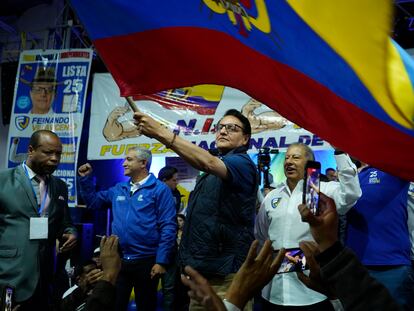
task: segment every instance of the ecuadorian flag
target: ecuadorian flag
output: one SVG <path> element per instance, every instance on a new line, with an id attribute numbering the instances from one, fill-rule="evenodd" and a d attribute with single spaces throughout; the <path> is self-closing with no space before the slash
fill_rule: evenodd
<path id="1" fill-rule="evenodd" d="M 101 56 L 120 87 L 122 96 L 149 94 L 164 90 L 199 84 L 214 84 L 230 86 L 239 89 L 276 110 L 285 117 L 371 165 L 410 180 L 414 180 L 414 67 L 412 59 L 389 37 L 392 15 L 392 2 L 388 0 L 154 0 L 72 0 L 72 5 L 88 31 Z"/>

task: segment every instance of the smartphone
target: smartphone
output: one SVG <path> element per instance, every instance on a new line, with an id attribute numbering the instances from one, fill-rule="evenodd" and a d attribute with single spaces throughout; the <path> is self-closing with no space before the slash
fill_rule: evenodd
<path id="1" fill-rule="evenodd" d="M 293 272 L 306 270 L 309 269 L 307 264 L 306 263 L 306 259 L 304 255 L 302 250 L 299 248 L 292 248 L 290 249 L 286 249 L 286 252 L 280 267 L 277 272 L 277 274 Z"/>
<path id="2" fill-rule="evenodd" d="M 3 289 L 1 303 L 2 301 L 1 307 L 1 311 L 12 311 L 12 308 L 14 304 L 14 287 L 13 287 L 9 285 L 5 285 Z"/>
<path id="3" fill-rule="evenodd" d="M 319 215 L 319 198 L 320 182 L 321 166 L 320 162 L 314 161 L 308 161 L 305 167 L 305 173 L 303 187 L 303 194 L 302 203 L 306 205 L 314 215 Z"/>

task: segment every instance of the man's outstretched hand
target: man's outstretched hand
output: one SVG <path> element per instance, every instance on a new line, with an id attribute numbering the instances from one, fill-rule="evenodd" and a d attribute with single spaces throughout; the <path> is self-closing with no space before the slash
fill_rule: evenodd
<path id="1" fill-rule="evenodd" d="M 225 311 L 226 309 L 222 301 L 219 296 L 218 296 L 205 278 L 190 266 L 186 266 L 184 269 L 186 275 L 181 274 L 182 283 L 190 288 L 190 290 L 188 293 L 191 299 L 195 300 L 205 307 L 208 311 Z"/>
<path id="2" fill-rule="evenodd" d="M 103 236 L 101 240 L 100 247 L 100 257 L 103 273 L 102 279 L 107 281 L 115 285 L 119 272 L 121 268 L 121 260 L 118 251 L 118 246 L 119 240 L 117 236 L 112 235 L 108 237 Z"/>
<path id="3" fill-rule="evenodd" d="M 305 256 L 307 265 L 309 266 L 310 271 L 309 276 L 305 275 L 302 271 L 298 271 L 297 275 L 301 282 L 305 284 L 309 288 L 322 294 L 326 295 L 330 300 L 337 299 L 333 293 L 330 289 L 328 285 L 322 280 L 320 273 L 320 267 L 318 263 L 315 258 L 319 253 L 318 247 L 316 243 L 312 241 L 302 241 L 299 245 Z"/>
<path id="4" fill-rule="evenodd" d="M 246 259 L 241 267 L 236 274 L 226 294 L 226 299 L 233 304 L 242 310 L 249 300 L 261 289 L 268 283 L 270 282 L 278 270 L 281 264 L 285 254 L 285 250 L 283 249 L 278 252 L 275 259 L 270 240 L 266 240 L 258 255 L 257 250 L 259 243 L 256 239 L 252 244 Z"/>

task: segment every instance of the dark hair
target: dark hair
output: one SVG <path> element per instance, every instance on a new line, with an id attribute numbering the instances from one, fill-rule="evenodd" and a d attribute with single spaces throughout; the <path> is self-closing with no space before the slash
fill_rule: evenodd
<path id="1" fill-rule="evenodd" d="M 158 175 L 158 179 L 162 181 L 171 179 L 173 176 L 173 175 L 177 173 L 178 171 L 175 167 L 169 166 L 165 166 L 159 171 Z"/>
<path id="2" fill-rule="evenodd" d="M 40 139 L 42 135 L 50 135 L 55 137 L 59 139 L 59 136 L 55 133 L 49 130 L 46 130 L 42 129 L 44 130 L 39 130 L 34 132 L 31 136 L 30 138 L 29 145 L 33 147 L 34 149 L 38 147 L 39 145 Z"/>
<path id="3" fill-rule="evenodd" d="M 326 175 L 321 173 L 320 176 L 320 181 L 327 182 L 329 182 L 330 181 Z"/>
<path id="4" fill-rule="evenodd" d="M 243 133 L 249 136 L 249 140 L 250 139 L 251 133 L 251 126 L 249 120 L 239 111 L 235 109 L 229 109 L 223 116 L 223 118 L 227 116 L 233 116 L 237 118 L 242 123 L 243 127 Z"/>
<path id="5" fill-rule="evenodd" d="M 331 168 L 327 168 L 325 171 L 325 173 L 329 173 L 327 172 L 331 171 L 335 172 L 336 170 L 330 167 Z"/>
<path id="6" fill-rule="evenodd" d="M 186 216 L 185 215 L 180 213 L 181 214 L 177 214 L 177 217 L 180 218 L 185 221 L 186 220 Z"/>
<path id="7" fill-rule="evenodd" d="M 356 158 L 351 156 L 351 160 L 355 165 L 357 168 L 358 169 L 362 166 L 362 162 Z"/>
<path id="8" fill-rule="evenodd" d="M 75 266 L 74 273 L 74 277 L 75 279 L 80 276 L 81 276 L 84 271 L 84 267 L 88 266 L 89 265 L 96 265 L 96 262 L 91 259 L 87 259 L 89 260 L 86 260 L 82 263 Z"/>

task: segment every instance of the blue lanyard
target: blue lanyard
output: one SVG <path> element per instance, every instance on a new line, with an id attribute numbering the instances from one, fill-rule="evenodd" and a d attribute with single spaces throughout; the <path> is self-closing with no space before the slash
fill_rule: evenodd
<path id="1" fill-rule="evenodd" d="M 46 190 L 43 199 L 41 199 L 41 202 L 40 207 L 38 210 L 39 215 L 42 215 L 43 210 L 44 210 L 47 198 L 48 190 L 48 185 L 46 185 Z M 28 178 L 30 182 L 31 187 L 35 198 L 37 202 L 37 196 L 34 188 L 31 181 L 28 170 L 26 165 L 24 161 L 23 166 L 25 173 Z M 40 192 L 40 184 L 39 186 L 39 194 Z"/>

